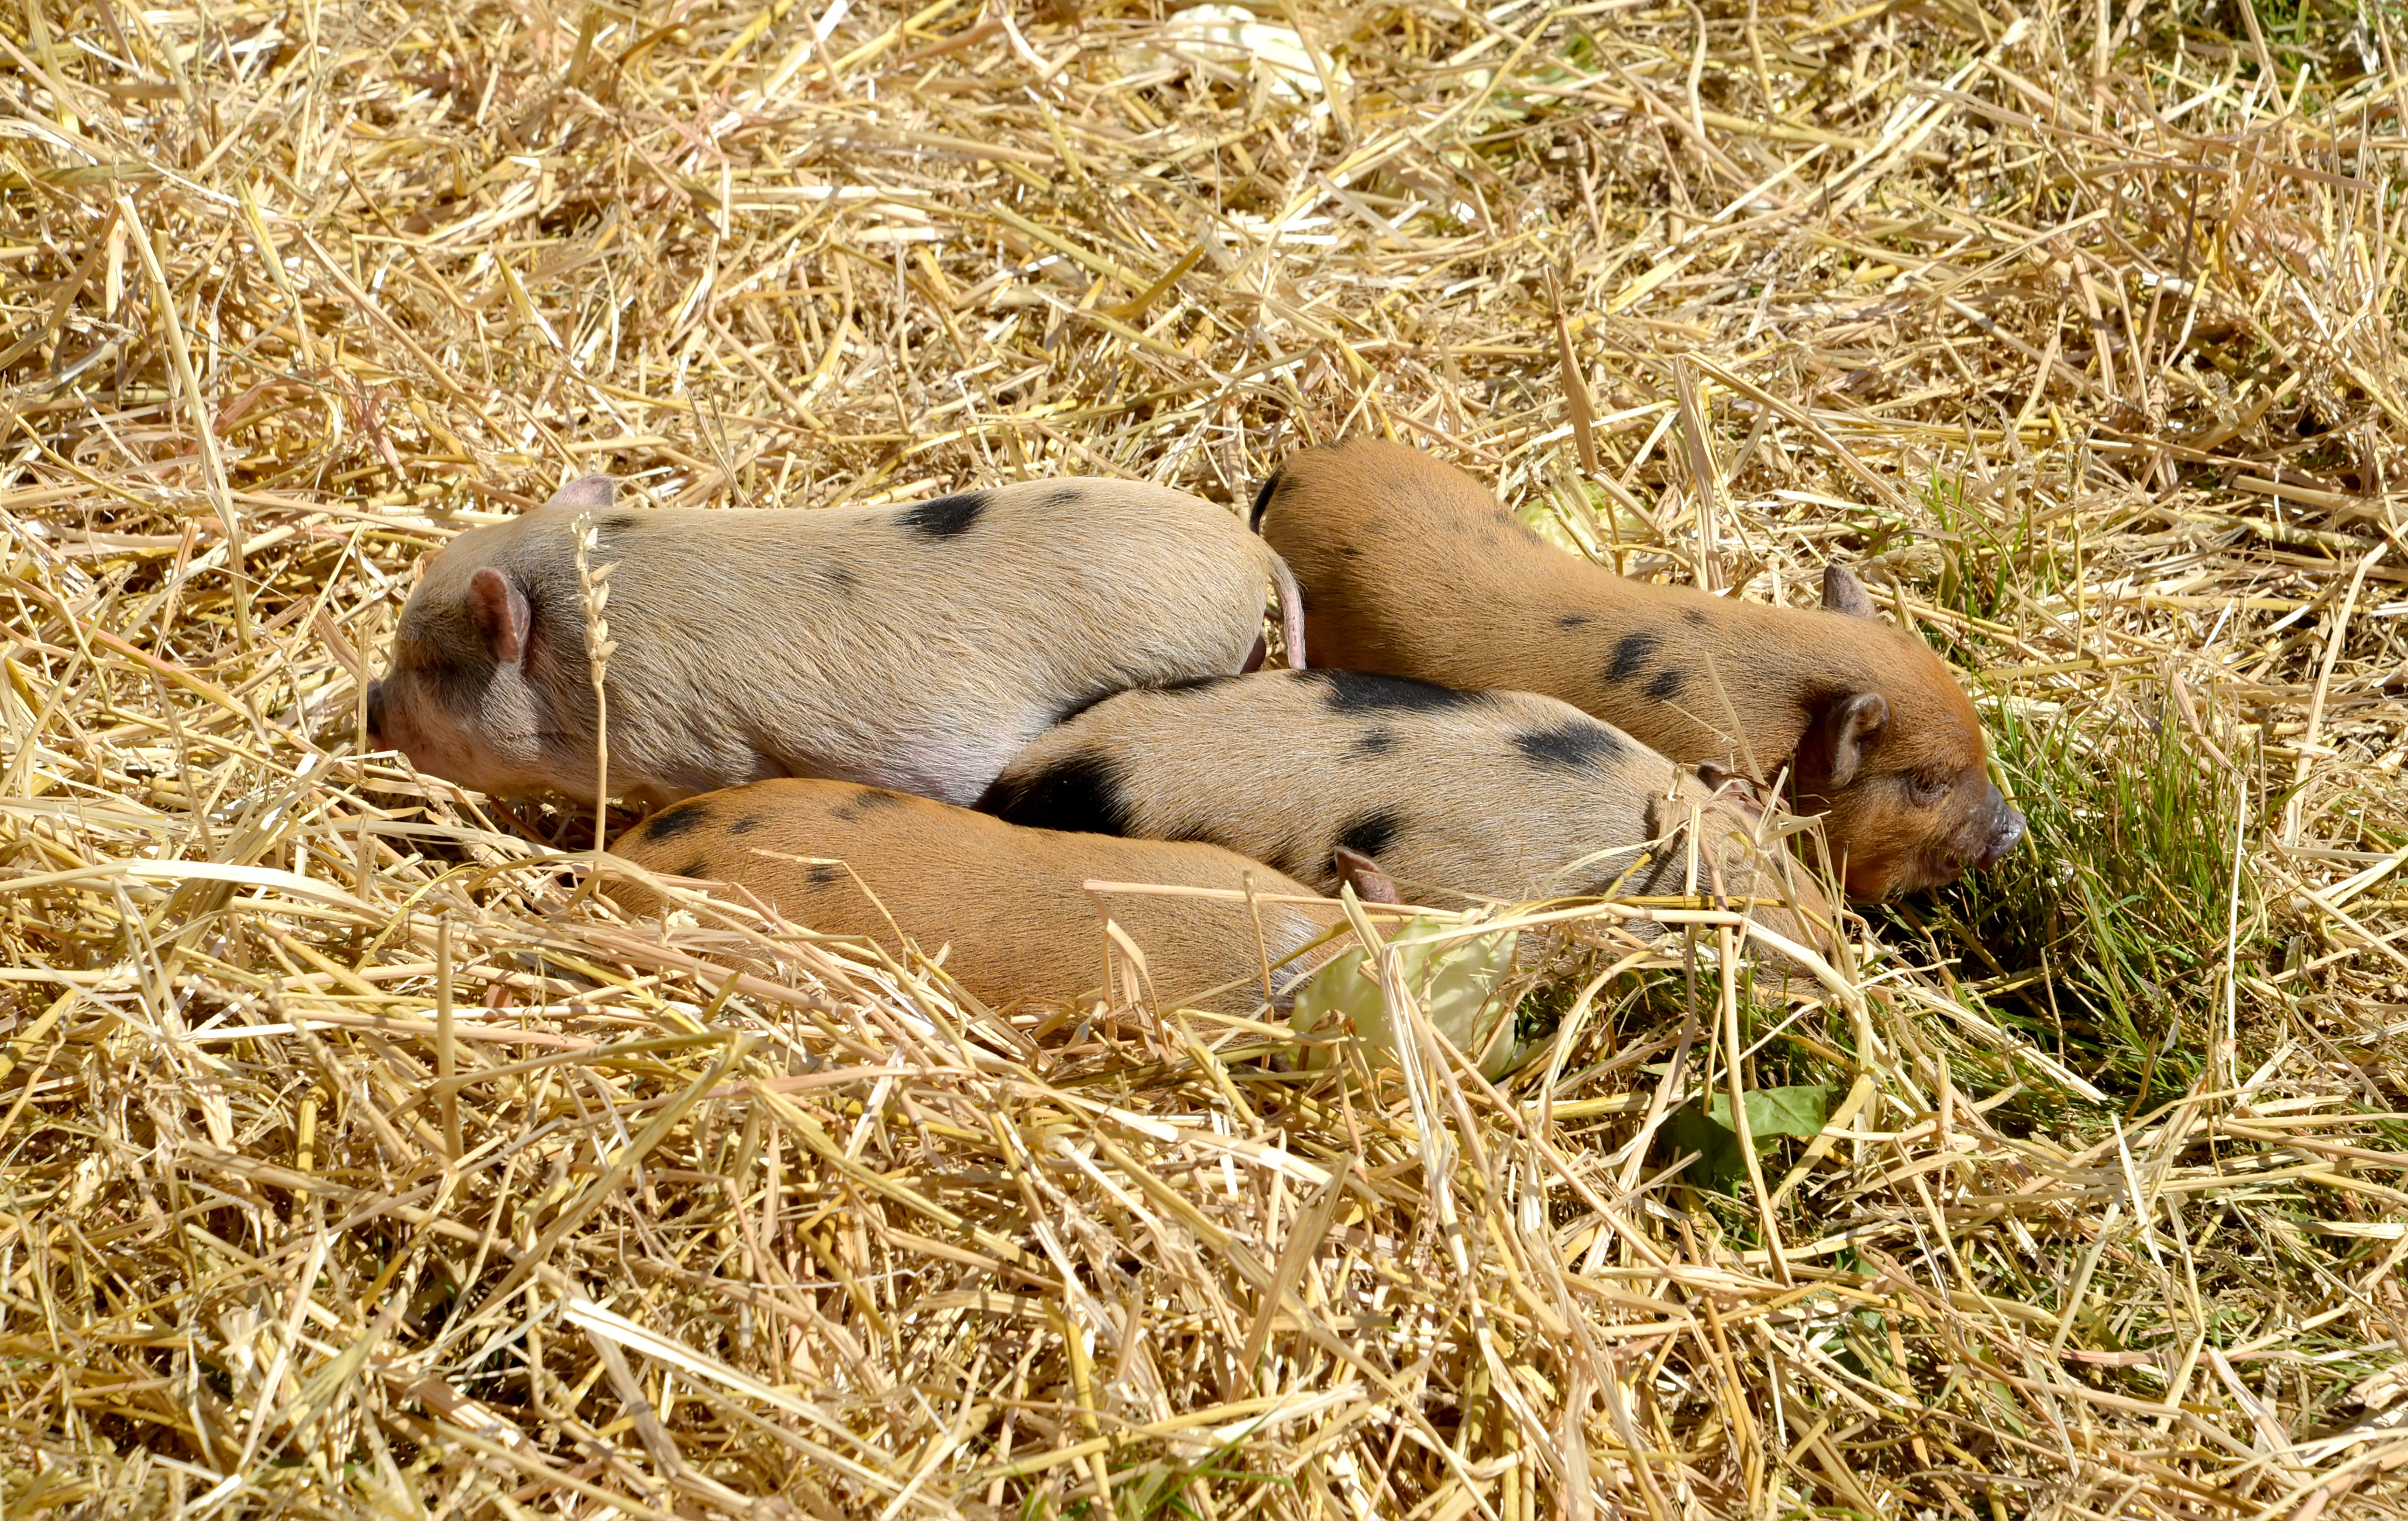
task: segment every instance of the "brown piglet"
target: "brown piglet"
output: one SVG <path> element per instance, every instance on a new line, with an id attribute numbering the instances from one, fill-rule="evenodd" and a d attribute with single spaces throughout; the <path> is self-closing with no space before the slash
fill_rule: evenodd
<path id="1" fill-rule="evenodd" d="M 1293 454 L 1262 487 L 1252 523 L 1294 570 L 1303 592 L 1307 642 L 1316 666 L 1383 671 L 1459 687 L 1520 689 L 1552 696 L 1612 724 L 1680 763 L 1725 768 L 1767 782 L 1786 767 L 1793 806 L 1818 814 L 1849 893 L 1866 898 L 1942 883 L 2000 860 L 2023 839 L 2024 820 L 1990 782 L 1980 719 L 1948 668 L 1920 639 L 1882 621 L 1856 578 L 1836 564 L 1826 571 L 1822 610 L 1784 609 L 1619 577 L 1554 548 L 1511 515 L 1472 477 L 1421 452 L 1385 440 L 1361 438 Z"/>
<path id="2" fill-rule="evenodd" d="M 1308 975 L 1352 942 L 1342 939 L 1277 966 L 1344 922 L 1337 904 L 1262 902 L 1263 896 L 1312 897 L 1310 889 L 1273 869 L 1211 844 L 1125 839 L 1029 828 L 919 796 L 834 781 L 775 780 L 692 798 L 655 815 L 612 843 L 612 853 L 659 874 L 739 884 L 786 919 L 824 934 L 876 942 L 897 954 L 896 926 L 931 955 L 950 944 L 944 969 L 970 994 L 994 1007 L 1020 999 L 1049 1005 L 1082 1004 L 1107 986 L 1105 911 L 1143 954 L 1146 979 L 1166 1008 L 1220 989 L 1201 1006 L 1241 1013 L 1262 1006 L 1267 965 L 1275 1005 L 1284 1007 Z M 1211 889 L 1243 895 L 1250 880 L 1255 900 L 1084 890 L 1088 881 Z M 642 884 L 617 879 L 606 890 L 638 914 L 658 911 L 662 900 Z"/>
<path id="3" fill-rule="evenodd" d="M 1366 858 L 1411 902 L 1454 908 L 1465 897 L 1518 902 L 1558 897 L 1675 896 L 1715 891 L 1778 901 L 1790 894 L 1754 845 L 1761 811 L 1742 795 L 1716 793 L 1687 768 L 1563 701 L 1522 691 L 1464 691 L 1366 672 L 1310 669 L 1208 680 L 1110 696 L 1037 739 L 1007 767 L 980 806 L 1010 821 L 1039 827 L 1210 842 L 1267 862 L 1321 892 L 1332 892 Z M 1760 923 L 1820 953 L 1831 943 L 1831 909 L 1802 871 L 1794 871 L 1797 913 L 1767 904 L 1755 911 Z"/>
<path id="4" fill-rule="evenodd" d="M 590 803 L 600 781 L 586 610 L 573 550 L 580 519 L 596 537 L 590 563 L 607 567 L 608 784 L 614 795 L 654 807 L 713 789 L 786 775 L 878 783 L 968 805 L 1023 744 L 1070 710 L 1133 684 L 1239 672 L 1260 661 L 1265 584 L 1277 585 L 1288 618 L 1290 660 L 1302 664 L 1292 581 L 1276 555 L 1228 510 L 1167 487 L 1102 479 L 1025 482 L 897 506 L 717 510 L 616 507 L 610 478 L 588 475 L 518 519 L 464 533 L 431 560 L 401 615 L 387 672 L 367 696 L 371 745 L 403 750 L 419 769 L 492 794 L 559 792 Z"/>

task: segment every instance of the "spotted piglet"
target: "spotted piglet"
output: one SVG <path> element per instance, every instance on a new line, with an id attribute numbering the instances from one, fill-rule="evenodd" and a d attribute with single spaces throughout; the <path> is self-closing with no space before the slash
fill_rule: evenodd
<path id="1" fill-rule="evenodd" d="M 1606 724 L 1552 697 L 1510 691 L 1462 691 L 1367 672 L 1311 670 L 1203 680 L 1110 696 L 1041 737 L 1006 768 L 980 806 L 1010 821 L 1044 828 L 1211 842 L 1265 861 L 1324 892 L 1371 864 L 1412 901 L 1445 907 L 1468 897 L 1518 901 L 1564 897 L 1677 895 L 1712 889 L 1715 866 L 1732 897 L 1781 897 L 1784 886 L 1756 870 L 1751 842 L 1760 811 L 1742 796 L 1709 790 L 1694 774 Z M 1828 941 L 1829 907 L 1798 871 L 1799 912 L 1759 909 L 1767 926 L 1818 949 Z M 1687 833 L 1695 811 L 1702 863 L 1693 866 Z"/>
<path id="2" fill-rule="evenodd" d="M 1082 1004 L 1106 984 L 1104 911 L 1141 950 L 1152 991 L 1170 1007 L 1204 996 L 1202 1006 L 1242 1013 L 1262 1005 L 1266 968 L 1276 1006 L 1285 1007 L 1297 986 L 1348 942 L 1312 945 L 1342 920 L 1335 904 L 1263 901 L 1264 897 L 1312 897 L 1303 884 L 1213 844 L 1127 839 L 1026 828 L 914 796 L 826 780 L 779 780 L 695 797 L 657 814 L 613 843 L 613 853 L 660 874 L 739 884 L 785 917 L 824 934 L 876 942 L 897 954 L 896 926 L 930 954 L 949 944 L 944 968 L 970 994 L 994 1006 L 1023 999 L 1045 1005 Z M 1085 890 L 1087 882 L 1157 884 L 1245 894 L 1250 878 L 1254 900 Z M 612 882 L 609 896 L 640 914 L 659 911 L 661 897 L 637 882 Z"/>
<path id="3" fill-rule="evenodd" d="M 558 792 L 590 802 L 597 786 L 596 714 L 573 538 L 580 517 L 599 535 L 590 561 L 614 566 L 607 581 L 609 784 L 614 794 L 653 807 L 712 789 L 784 775 L 846 779 L 969 804 L 1028 739 L 1098 697 L 1138 684 L 1240 672 L 1260 661 L 1265 584 L 1280 588 L 1291 662 L 1303 663 L 1293 583 L 1278 556 L 1223 508 L 1165 487 L 1110 480 L 1037 481 L 909 504 L 807 510 L 690 510 L 616 507 L 610 478 L 588 475 L 519 519 L 463 534 L 431 561 L 401 616 L 388 672 L 368 693 L 370 743 L 406 752 L 417 768 L 491 794 Z"/>
<path id="4" fill-rule="evenodd" d="M 1836 565 L 1826 570 L 1823 610 L 1789 610 L 1619 577 L 1545 544 L 1469 475 L 1425 453 L 1383 439 L 1357 438 L 1292 455 L 1263 486 L 1253 522 L 1294 568 L 1304 593 L 1306 630 L 1315 664 L 1393 673 L 1465 687 L 1500 687 L 1546 694 L 1604 719 L 1684 764 L 1708 763 L 1769 781 L 1786 767 L 1796 810 L 1819 814 L 1851 895 L 1870 897 L 1941 883 L 2000 861 L 2022 840 L 2026 824 L 1987 778 L 1985 741 L 1977 714 L 1949 670 L 1920 639 L 1882 621 L 1856 578 Z"/>

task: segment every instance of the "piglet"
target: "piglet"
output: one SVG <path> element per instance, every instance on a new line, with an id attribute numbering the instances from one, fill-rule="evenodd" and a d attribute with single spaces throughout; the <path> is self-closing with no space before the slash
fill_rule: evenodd
<path id="1" fill-rule="evenodd" d="M 1826 570 L 1822 610 L 1787 610 L 1619 577 L 1548 546 L 1467 474 L 1412 448 L 1361 438 L 1292 455 L 1260 490 L 1251 521 L 1295 570 L 1304 594 L 1306 633 L 1317 665 L 1396 673 L 1460 687 L 1505 687 L 1546 694 L 1608 721 L 1683 764 L 1712 764 L 1767 781 L 1788 767 L 1792 802 L 1800 813 L 1819 813 L 1850 894 L 1873 898 L 1952 881 L 1967 868 L 1992 867 L 2022 840 L 2026 825 L 1987 777 L 1985 741 L 1976 712 L 1947 667 L 1914 636 L 1883 623 L 1857 579 L 1835 564 Z"/>
<path id="2" fill-rule="evenodd" d="M 945 970 L 984 1003 L 1083 1004 L 1106 985 L 1104 911 L 1142 951 L 1152 989 L 1168 1007 L 1211 992 L 1202 1006 L 1242 1013 L 1263 1005 L 1264 969 L 1310 945 L 1343 922 L 1336 904 L 1262 902 L 1263 895 L 1312 897 L 1311 890 L 1279 872 L 1211 844 L 1122 839 L 1024 827 L 922 797 L 830 780 L 775 780 L 692 798 L 655 815 L 613 843 L 613 853 L 657 873 L 740 884 L 789 920 L 825 934 L 874 941 L 896 953 L 896 926 L 930 954 L 948 944 Z M 1308 975 L 1344 948 L 1343 938 L 1269 971 L 1274 1005 L 1284 1007 Z M 1089 880 L 1246 892 L 1250 876 L 1254 900 L 1084 891 Z M 639 914 L 657 911 L 662 901 L 641 883 L 613 882 L 609 896 Z"/>
<path id="3" fill-rule="evenodd" d="M 1512 691 L 1461 691 L 1378 674 L 1315 669 L 1204 680 L 1110 696 L 1041 737 L 1006 768 L 980 806 L 1007 820 L 1039 827 L 1213 843 L 1262 860 L 1326 893 L 1369 862 L 1412 902 L 1457 907 L 1463 897 L 1520 901 L 1567 897 L 1680 895 L 1713 891 L 1773 899 L 1785 894 L 1751 847 L 1760 811 L 1744 795 L 1726 794 L 1622 732 L 1555 698 Z M 1767 926 L 1820 951 L 1829 943 L 1830 908 L 1797 871 L 1797 912 L 1757 909 Z"/>
<path id="4" fill-rule="evenodd" d="M 1277 555 L 1225 509 L 1165 487 L 1104 479 L 1032 481 L 907 504 L 810 510 L 688 510 L 614 507 L 614 482 L 598 474 L 572 481 L 542 507 L 506 524 L 467 531 L 434 557 L 403 610 L 386 674 L 367 696 L 371 745 L 403 750 L 419 769 L 490 794 L 559 792 L 590 803 L 597 787 L 596 712 L 573 537 L 582 516 L 599 535 L 589 561 L 607 566 L 609 785 L 614 795 L 654 807 L 715 788 L 780 776 L 826 777 L 888 786 L 965 805 L 975 800 L 1012 753 L 1067 712 L 1129 685 L 1242 671 L 1260 661 L 1265 583 L 1279 587 L 1292 663 L 1303 664 L 1294 584 Z"/>

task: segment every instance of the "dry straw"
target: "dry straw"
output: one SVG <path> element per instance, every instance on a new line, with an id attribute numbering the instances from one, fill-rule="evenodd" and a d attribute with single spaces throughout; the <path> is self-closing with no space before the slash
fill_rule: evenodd
<path id="1" fill-rule="evenodd" d="M 2401 553 L 2403 41 L 2385 7 L 1770 4 L 1244 5 L 1199 31 L 1143 7 L 833 4 L 28 3 L 0 25 L 0 514 L 7 531 L 0 749 L 0 1499 L 9 1515 L 840 1516 L 2383 1516 L 2408 1505 L 2408 1133 Z M 1624 944 L 1604 909 L 1570 915 L 1575 957 L 1528 1002 L 1567 1044 L 1493 1084 L 1428 1038 L 1398 1065 L 1280 1070 L 1260 1022 L 976 1008 L 930 966 L 847 951 L 731 904 L 638 926 L 561 882 L 607 822 L 461 794 L 359 748 L 363 688 L 422 555 L 595 467 L 685 506 L 872 502 L 1056 471 L 1142 477 L 1241 503 L 1283 451 L 1360 429 L 1420 443 L 1494 481 L 1534 523 L 1614 567 L 1797 603 L 1836 557 L 1967 670 L 2036 842 L 1987 883 L 1874 912 L 1831 978 L 1769 1000 Z M 1825 1120 L 1707 1184 L 1691 1099 L 1815 1085 Z"/>
<path id="2" fill-rule="evenodd" d="M 606 611 L 609 595 L 608 579 L 617 562 L 593 565 L 590 558 L 599 546 L 599 530 L 590 511 L 580 514 L 572 525 L 573 553 L 584 622 L 584 642 L 595 708 L 595 809 L 593 843 L 596 850 L 607 848 L 608 799 L 611 796 L 609 768 L 609 713 L 606 682 L 609 659 L 618 647 L 609 636 Z"/>

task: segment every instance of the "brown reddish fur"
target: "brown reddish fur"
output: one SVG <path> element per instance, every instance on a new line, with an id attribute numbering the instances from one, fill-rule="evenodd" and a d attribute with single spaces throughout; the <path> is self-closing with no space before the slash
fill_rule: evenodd
<path id="1" fill-rule="evenodd" d="M 1874 897 L 1953 880 L 1968 865 L 1989 866 L 2020 839 L 2023 823 L 1988 781 L 1980 720 L 1946 667 L 1918 639 L 1880 621 L 1855 578 L 1835 566 L 1826 581 L 1827 610 L 1786 610 L 1618 577 L 1553 548 L 1512 517 L 1470 476 L 1423 452 L 1381 439 L 1357 438 L 1292 455 L 1266 485 L 1255 506 L 1255 525 L 1294 570 L 1304 594 L 1307 645 L 1314 665 L 1390 672 L 1453 686 L 1513 688 L 1551 695 L 1606 720 L 1680 762 L 1715 764 L 1767 780 L 1787 766 L 1799 811 L 1819 813 L 1852 895 Z"/>
<path id="2" fill-rule="evenodd" d="M 888 916 L 929 955 L 950 943 L 944 969 L 970 994 L 994 1006 L 1020 999 L 1049 1005 L 1082 1004 L 1105 985 L 1106 934 L 1096 902 L 1082 889 L 1087 880 L 1242 890 L 1250 873 L 1256 894 L 1311 896 L 1309 887 L 1215 845 L 1139 840 L 1027 828 L 918 796 L 827 780 L 774 780 L 695 797 L 656 815 L 612 844 L 613 853 L 659 874 L 739 883 L 788 919 L 818 932 L 876 942 L 899 954 Z M 1207 1005 L 1240 1013 L 1260 1006 L 1263 959 L 1245 902 L 1126 894 L 1104 897 L 1113 919 L 1143 953 L 1153 990 L 1168 1007 L 1240 979 L 1255 979 Z M 1336 905 L 1260 903 L 1262 943 L 1274 963 L 1342 922 Z M 1337 942 L 1271 973 L 1283 1002 L 1306 974 L 1343 946 Z M 609 896 L 637 912 L 657 912 L 661 900 L 640 884 L 622 880 L 609 885 Z M 842 860 L 853 871 L 796 860 Z"/>

